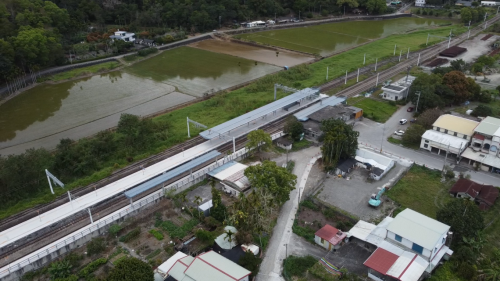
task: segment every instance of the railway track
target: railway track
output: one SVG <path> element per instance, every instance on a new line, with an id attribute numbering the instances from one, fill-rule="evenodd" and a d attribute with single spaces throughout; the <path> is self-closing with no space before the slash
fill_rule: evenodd
<path id="1" fill-rule="evenodd" d="M 70 223 L 60 226 L 54 224 L 53 230 L 46 233 L 0 254 L 0 266 L 3 266 L 40 248 L 77 230 L 90 223 L 88 214 L 83 211 L 74 216 Z M 73 190 L 72 195 L 78 197 L 89 193 L 110 183 L 140 170 L 141 166 L 149 166 L 181 152 L 185 149 L 192 147 L 205 141 L 202 137 L 198 136 L 163 152 L 133 164 L 116 172 L 109 177 L 87 186 Z M 66 196 L 61 196 L 56 201 L 29 209 L 0 221 L 0 232 L 19 223 L 37 216 L 38 212 L 42 213 L 61 205 L 70 202 Z M 95 219 L 99 219 L 129 204 L 128 199 L 121 194 L 95 205 L 92 209 Z M 375 76 L 373 75 L 361 82 L 341 91 L 336 95 L 352 96 L 372 88 L 375 84 Z M 416 63 L 416 58 L 412 58 L 404 61 L 389 69 L 379 72 L 379 79 L 385 80 L 405 70 L 410 65 Z M 436 56 L 443 48 L 443 42 L 420 52 L 422 62 Z M 285 122 L 286 116 L 260 128 L 269 133 L 274 133 L 282 129 Z M 344 79 L 337 79 L 329 82 L 319 87 L 322 92 L 342 85 Z M 232 143 L 228 142 L 215 149 L 224 152 L 232 150 Z M 246 135 L 235 140 L 237 148 L 243 147 L 246 143 Z M 456 45 L 466 38 L 466 33 L 454 39 L 451 45 Z M 170 180 L 165 184 L 172 183 L 189 174 L 185 173 Z M 471 35 L 474 36 L 481 31 L 481 27 L 471 28 Z M 157 188 L 141 194 L 138 199 L 158 190 Z M 498 20 L 500 16 L 496 16 L 489 20 L 489 24 Z M 208 161 L 195 169 L 200 169 L 213 161 Z M 365 73 L 371 71 L 368 67 Z M 391 63 L 390 59 L 385 63 Z M 351 78 L 356 76 L 351 74 Z M 414 52 L 412 56 L 418 53 Z"/>
<path id="2" fill-rule="evenodd" d="M 46 245 L 82 228 L 90 223 L 89 214 L 85 211 L 81 211 L 73 216 L 72 221 L 60 226 L 56 226 L 45 234 L 40 235 L 33 239 L 27 241 L 0 254 L 0 267 L 4 266 L 24 256 L 41 248 Z M 130 204 L 129 199 L 125 197 L 123 193 L 104 201 L 103 201 L 91 208 L 94 221 L 106 216 Z M 260 128 L 271 134 L 278 132 L 283 128 L 286 118 L 284 117 L 274 122 L 266 125 Z M 228 151 L 232 151 L 233 145 L 231 141 L 214 148 L 224 154 Z M 236 139 L 236 148 L 240 149 L 245 146 L 247 141 L 246 136 L 243 136 Z M 138 200 L 160 189 L 161 187 L 153 188 L 137 196 L 134 200 Z M 184 177 L 190 175 L 188 171 L 166 182 L 165 185 L 171 184 Z M 192 169 L 199 170 L 213 163 L 214 159 L 212 159 Z"/>

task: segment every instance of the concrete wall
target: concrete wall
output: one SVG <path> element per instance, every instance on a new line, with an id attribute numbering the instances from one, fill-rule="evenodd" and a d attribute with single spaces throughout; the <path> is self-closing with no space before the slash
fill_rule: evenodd
<path id="1" fill-rule="evenodd" d="M 414 243 L 411 241 L 403 237 L 402 236 L 402 241 L 400 242 L 395 239 L 395 235 L 393 232 L 389 231 L 387 233 L 387 239 L 389 239 L 393 242 L 402 245 L 410 250 L 412 249 Z M 431 250 L 429 249 L 423 248 L 423 251 L 421 255 L 422 256 L 428 261 L 431 255 Z"/>
<path id="2" fill-rule="evenodd" d="M 458 137 L 458 138 L 462 138 L 470 141 L 471 139 L 471 135 L 467 135 L 456 132 L 449 130 L 448 130 L 444 128 L 439 128 L 435 126 L 433 126 L 433 130 L 443 133 Z M 464 137 L 465 135 L 465 139 Z"/>

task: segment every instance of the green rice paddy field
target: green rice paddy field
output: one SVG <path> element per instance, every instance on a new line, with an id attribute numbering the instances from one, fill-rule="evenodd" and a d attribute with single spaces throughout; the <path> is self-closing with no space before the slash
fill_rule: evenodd
<path id="1" fill-rule="evenodd" d="M 303 52 L 325 56 L 367 42 L 371 40 L 425 28 L 432 26 L 444 25 L 451 22 L 446 20 L 415 18 L 399 18 L 386 20 L 370 21 L 341 22 L 289 29 L 267 31 L 248 34 L 237 35 L 235 38 L 251 41 L 267 45 L 272 45 Z"/>

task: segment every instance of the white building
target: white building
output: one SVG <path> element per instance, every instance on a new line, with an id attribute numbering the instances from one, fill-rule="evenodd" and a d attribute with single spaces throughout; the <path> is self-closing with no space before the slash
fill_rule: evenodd
<path id="1" fill-rule="evenodd" d="M 479 122 L 448 114 L 446 114 L 439 117 L 433 124 L 433 130 L 427 130 L 422 136 L 420 148 L 433 152 L 437 152 L 439 154 L 447 152 L 459 156 L 462 152 L 466 150 L 469 143 L 474 133 L 474 129 L 478 126 Z"/>
<path id="2" fill-rule="evenodd" d="M 130 33 L 125 31 L 121 31 L 118 29 L 114 34 L 109 37 L 114 41 L 115 40 L 121 40 L 127 42 L 135 42 L 135 33 Z"/>
<path id="3" fill-rule="evenodd" d="M 424 0 L 416 0 L 415 2 L 415 6 L 418 7 L 424 7 L 426 5 L 426 1 Z"/>
<path id="4" fill-rule="evenodd" d="M 410 209 L 406 209 L 394 218 L 387 217 L 376 226 L 364 221 L 359 221 L 347 234 L 348 240 L 374 252 L 363 264 L 368 267 L 368 278 L 378 281 L 385 280 L 419 281 L 425 274 L 430 274 L 443 259 L 449 258 L 453 253 L 446 245 L 450 227 Z"/>
<path id="5" fill-rule="evenodd" d="M 496 6 L 500 5 L 500 2 L 492 1 L 481 1 L 481 5 L 484 6 Z"/>
<path id="6" fill-rule="evenodd" d="M 462 153 L 462 157 L 468 160 L 468 164 L 480 163 L 480 168 L 485 171 L 490 171 L 492 172 L 500 170 L 500 119 L 491 117 L 485 117 L 474 130 L 470 146 Z"/>
<path id="7" fill-rule="evenodd" d="M 168 272 L 168 275 L 179 281 L 183 280 L 196 281 L 249 281 L 249 276 L 251 272 L 230 260 L 213 251 L 211 251 L 201 254 L 194 258 L 192 256 L 188 256 L 178 259 Z"/>
<path id="8" fill-rule="evenodd" d="M 244 192 L 250 188 L 250 183 L 248 179 L 244 174 L 244 172 L 248 166 L 234 161 L 231 161 L 215 169 L 208 173 L 209 175 L 218 180 L 219 180 L 222 185 L 225 192 L 236 197 L 240 192 Z"/>
<path id="9" fill-rule="evenodd" d="M 407 98 L 409 88 L 414 80 L 416 79 L 416 77 L 409 75 L 407 75 L 400 79 L 396 82 L 382 87 L 381 89 L 383 92 L 381 95 L 384 99 L 396 101 Z"/>

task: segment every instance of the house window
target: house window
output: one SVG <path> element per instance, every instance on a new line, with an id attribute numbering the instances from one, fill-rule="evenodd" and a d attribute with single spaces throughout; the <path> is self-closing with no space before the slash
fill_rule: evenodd
<path id="1" fill-rule="evenodd" d="M 321 243 L 324 244 L 324 240 L 325 239 L 321 238 Z"/>
<path id="2" fill-rule="evenodd" d="M 458 133 L 454 132 L 454 136 L 457 136 L 457 134 Z"/>
<path id="3" fill-rule="evenodd" d="M 443 236 L 442 240 L 442 244 L 446 243 L 445 242 L 446 237 L 445 239 Z"/>
<path id="4" fill-rule="evenodd" d="M 467 139 L 467 136 L 465 135 L 464 134 L 463 139 Z"/>
<path id="5" fill-rule="evenodd" d="M 424 144 L 424 148 L 428 148 L 428 144 Z"/>
<path id="6" fill-rule="evenodd" d="M 423 252 L 423 247 L 417 244 L 413 243 L 412 248 L 412 250 L 420 254 L 424 253 Z"/>
<path id="7" fill-rule="evenodd" d="M 429 140 L 425 140 L 425 143 L 429 143 Z"/>
<path id="8" fill-rule="evenodd" d="M 395 240 L 399 242 L 402 242 L 402 237 L 396 234 L 395 235 Z"/>
<path id="9" fill-rule="evenodd" d="M 436 129 L 439 133 L 440 131 L 440 127 L 436 127 Z"/>
<path id="10" fill-rule="evenodd" d="M 444 132 L 445 133 L 446 133 L 447 135 L 448 131 L 446 128 Z"/>

